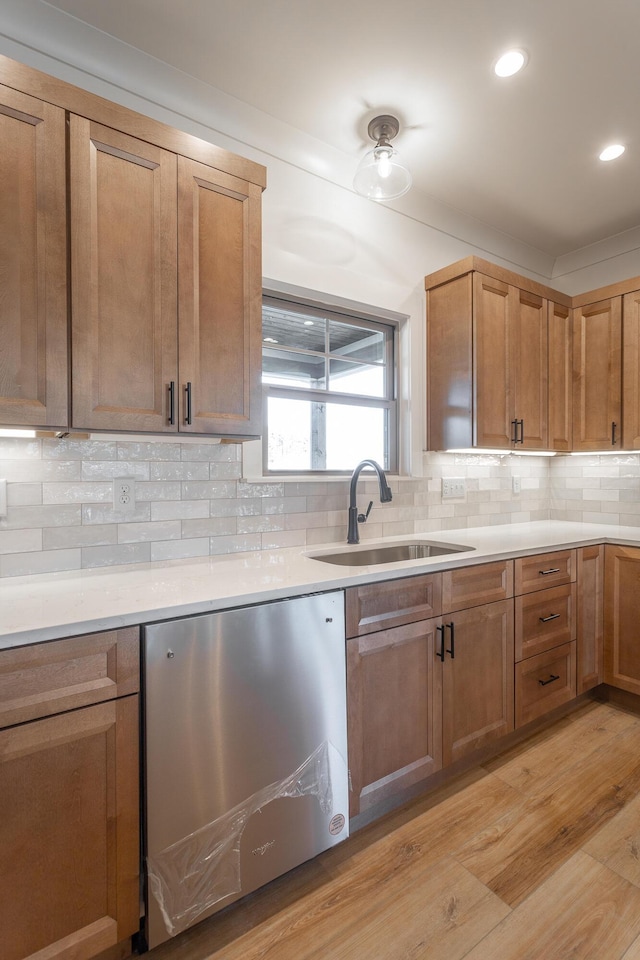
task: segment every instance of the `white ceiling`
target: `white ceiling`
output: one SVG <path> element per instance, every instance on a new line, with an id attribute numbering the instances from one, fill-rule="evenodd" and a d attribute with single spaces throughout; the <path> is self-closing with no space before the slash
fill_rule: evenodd
<path id="1" fill-rule="evenodd" d="M 395 145 L 408 161 L 414 176 L 413 189 L 467 214 L 555 258 L 640 225 L 640 57 L 637 52 L 640 23 L 640 0 L 396 0 L 386 3 L 374 0 L 75 0 L 52 0 L 51 5 L 326 143 L 357 160 L 367 147 L 366 122 L 378 113 L 395 113 L 403 125 Z M 527 50 L 529 65 L 517 76 L 499 81 L 491 66 L 501 52 L 514 45 Z M 628 148 L 622 158 L 606 165 L 597 159 L 601 149 L 610 142 L 623 142 Z"/>

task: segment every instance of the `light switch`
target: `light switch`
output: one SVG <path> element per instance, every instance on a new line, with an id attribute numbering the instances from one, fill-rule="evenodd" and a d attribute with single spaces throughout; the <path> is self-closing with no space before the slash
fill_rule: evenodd
<path id="1" fill-rule="evenodd" d="M 7 483 L 6 479 L 0 479 L 0 518 L 4 518 L 7 517 Z"/>

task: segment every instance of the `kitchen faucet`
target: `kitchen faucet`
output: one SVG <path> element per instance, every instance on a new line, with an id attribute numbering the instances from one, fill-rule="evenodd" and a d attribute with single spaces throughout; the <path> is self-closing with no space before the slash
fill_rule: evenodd
<path id="1" fill-rule="evenodd" d="M 358 514 L 356 502 L 356 489 L 358 477 L 363 468 L 370 467 L 375 470 L 378 476 L 381 503 L 392 501 L 392 493 L 389 487 L 383 470 L 375 460 L 365 459 L 356 466 L 351 477 L 350 488 L 350 497 L 348 515 L 348 534 L 347 541 L 350 545 L 359 543 L 358 523 L 365 523 L 373 505 L 373 501 L 370 501 L 366 514 Z"/>

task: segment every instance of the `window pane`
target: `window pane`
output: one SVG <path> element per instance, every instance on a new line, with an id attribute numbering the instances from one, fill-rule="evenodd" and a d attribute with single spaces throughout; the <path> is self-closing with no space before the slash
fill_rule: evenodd
<path id="1" fill-rule="evenodd" d="M 381 409 L 328 402 L 269 397 L 267 414 L 268 424 L 268 469 L 275 470 L 351 470 L 363 459 L 373 458 L 386 467 L 387 459 L 385 455 L 386 411 Z"/>
<path id="2" fill-rule="evenodd" d="M 329 327 L 330 352 L 352 360 L 364 362 L 383 362 L 385 358 L 384 353 L 385 336 L 383 332 L 369 328 L 346 324 L 330 320 Z"/>
<path id="3" fill-rule="evenodd" d="M 332 391 L 365 396 L 380 397 L 385 397 L 385 385 L 384 368 L 380 366 L 371 366 L 330 358 L 330 387 Z"/>
<path id="4" fill-rule="evenodd" d="M 294 310 L 284 310 L 267 305 L 263 305 L 263 343 L 276 343 L 282 346 L 290 346 L 325 353 L 326 320 L 299 313 Z"/>
<path id="5" fill-rule="evenodd" d="M 325 358 L 321 357 L 272 348 L 263 348 L 263 382 L 306 389 L 324 389 L 326 385 L 325 366 Z"/>

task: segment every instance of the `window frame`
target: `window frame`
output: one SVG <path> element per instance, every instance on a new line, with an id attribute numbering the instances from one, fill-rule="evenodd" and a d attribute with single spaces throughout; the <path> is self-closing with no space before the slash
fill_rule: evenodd
<path id="1" fill-rule="evenodd" d="M 268 464 L 268 400 L 270 396 L 309 401 L 330 402 L 385 410 L 387 415 L 386 442 L 388 450 L 388 466 L 383 468 L 387 474 L 398 475 L 400 462 L 399 435 L 399 332 L 401 321 L 409 319 L 404 315 L 356 302 L 283 284 L 269 283 L 263 287 L 262 305 L 269 302 L 294 307 L 303 312 L 338 322 L 361 326 L 363 322 L 372 328 L 390 334 L 385 343 L 386 396 L 378 397 L 321 389 L 295 388 L 263 383 L 263 427 L 261 443 L 262 474 L 265 478 L 292 477 L 328 478 L 349 476 L 352 470 L 320 469 L 271 469 Z"/>

